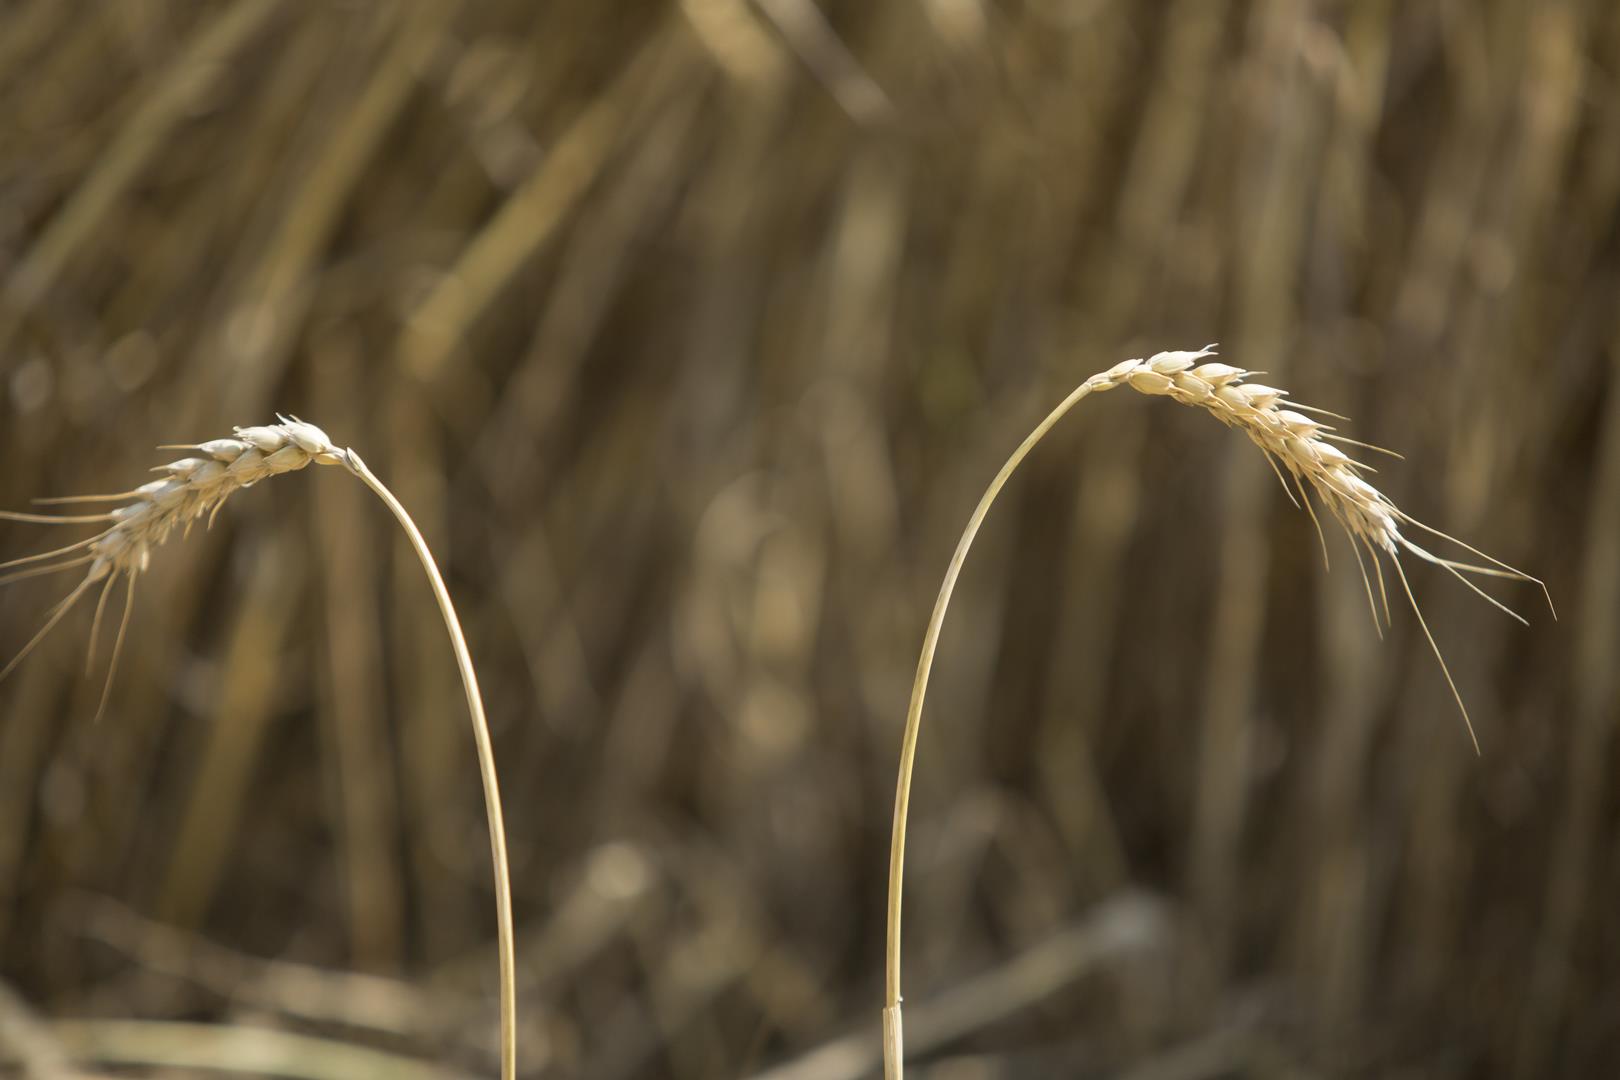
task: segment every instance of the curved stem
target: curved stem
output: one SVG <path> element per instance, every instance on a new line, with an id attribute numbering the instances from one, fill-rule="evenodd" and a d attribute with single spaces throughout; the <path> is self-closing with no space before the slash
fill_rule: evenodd
<path id="1" fill-rule="evenodd" d="M 492 853 L 496 901 L 500 979 L 501 1045 L 501 1075 L 504 1080 L 514 1080 L 516 1073 L 516 1014 L 515 955 L 509 865 L 503 816 L 491 739 L 477 679 L 465 638 L 445 584 L 422 535 L 402 505 L 352 450 L 346 450 L 343 463 L 387 505 L 402 527 L 422 565 L 443 616 L 463 682 L 475 740 L 484 793 Z"/>
<path id="2" fill-rule="evenodd" d="M 901 1080 L 903 1072 L 903 1043 L 900 983 L 901 959 L 901 916 L 905 843 L 911 788 L 923 703 L 942 624 L 966 556 L 985 518 L 1005 483 L 1031 450 L 1072 407 L 1102 384 L 1090 379 L 1071 392 L 1017 447 L 987 488 L 969 520 L 948 567 L 925 634 L 910 699 L 902 743 L 891 845 L 887 918 L 886 973 L 886 1001 L 883 1015 L 885 1080 Z"/>

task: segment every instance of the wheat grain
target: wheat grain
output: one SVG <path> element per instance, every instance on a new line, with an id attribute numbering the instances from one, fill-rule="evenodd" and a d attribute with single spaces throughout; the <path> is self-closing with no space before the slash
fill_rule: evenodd
<path id="1" fill-rule="evenodd" d="M 40 505 L 124 503 L 102 514 L 56 515 L 0 511 L 0 520 L 63 525 L 106 524 L 100 533 L 66 546 L 0 563 L 0 584 L 87 566 L 85 577 L 52 609 L 43 625 L 0 672 L 3 681 L 98 583 L 101 587 L 91 628 L 87 665 L 91 664 L 108 597 L 120 577 L 126 582 L 125 599 L 96 718 L 105 712 L 132 611 L 136 579 L 148 569 L 152 552 L 178 529 L 185 531 L 206 515 L 210 524 L 232 494 L 270 477 L 299 470 L 313 463 L 344 466 L 371 489 L 396 517 L 423 567 L 444 619 L 466 694 L 484 791 L 494 869 L 501 999 L 501 1073 L 504 1080 L 513 1080 L 516 1073 L 515 949 L 505 831 L 490 734 L 472 660 L 447 589 L 422 536 L 404 508 L 352 449 L 339 449 L 321 428 L 294 418 L 278 417 L 278 424 L 235 428 L 233 436 L 194 444 L 165 445 L 158 449 L 192 451 L 196 453 L 153 469 L 163 476 L 124 493 L 37 499 Z"/>
<path id="2" fill-rule="evenodd" d="M 1375 571 L 1386 625 L 1390 618 L 1381 557 L 1389 561 L 1443 673 L 1477 754 L 1479 743 L 1463 699 L 1416 600 L 1399 557 L 1404 552 L 1441 567 L 1499 609 L 1524 623 L 1523 619 L 1463 576 L 1472 574 L 1540 584 L 1551 610 L 1552 601 L 1544 583 L 1408 516 L 1363 476 L 1374 471 L 1339 448 L 1344 445 L 1391 453 L 1344 436 L 1316 416 L 1344 420 L 1337 413 L 1286 401 L 1288 392 L 1249 380 L 1253 373 L 1214 359 L 1215 345 L 1198 350 L 1161 352 L 1147 359 L 1130 359 L 1087 379 L 1054 408 L 1014 451 L 981 497 L 952 555 L 925 634 L 904 728 L 891 843 L 886 960 L 886 1002 L 883 1014 L 885 1078 L 902 1080 L 904 1047 L 900 986 L 900 941 L 905 841 L 911 788 L 923 702 L 944 617 L 968 551 L 997 495 L 1027 454 L 1073 406 L 1088 395 L 1123 387 L 1203 409 L 1222 423 L 1243 432 L 1262 452 L 1294 504 L 1307 509 L 1316 525 L 1326 560 L 1327 542 L 1311 500 L 1312 493 L 1350 538 L 1377 628 L 1378 608 L 1362 554 L 1365 550 Z M 1402 532 L 1407 526 L 1449 541 L 1482 560 L 1485 565 L 1444 558 L 1426 550 Z"/>

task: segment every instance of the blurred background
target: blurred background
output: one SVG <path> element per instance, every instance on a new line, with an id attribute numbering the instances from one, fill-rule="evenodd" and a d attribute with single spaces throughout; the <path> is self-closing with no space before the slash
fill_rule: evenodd
<path id="1" fill-rule="evenodd" d="M 1525 630 L 1429 566 L 1412 577 L 1484 745 L 1479 758 L 1409 610 L 1378 640 L 1348 545 L 1331 535 L 1332 570 L 1254 448 L 1197 412 L 1124 392 L 1088 400 L 1055 430 L 1005 492 L 970 559 L 942 640 L 921 746 L 907 881 L 907 1030 L 919 1077 L 1612 1077 L 1620 1068 L 1620 830 L 1615 725 L 1620 716 L 1620 8 L 1603 0 L 1024 0 L 275 3 L 270 0 L 15 0 L 0 7 L 0 507 L 39 496 L 128 489 L 167 456 L 152 449 L 296 412 L 360 451 L 414 513 L 448 572 L 490 703 L 513 849 L 527 1077 L 857 1079 L 876 1071 L 887 845 L 901 721 L 927 615 L 961 526 L 1005 455 L 1072 385 L 1124 358 L 1220 340 L 1224 358 L 1356 421 L 1350 434 L 1404 452 L 1376 480 L 1407 511 L 1549 581 L 1559 622 L 1531 586 L 1492 587 L 1531 618 Z M 341 470 L 311 469 L 235 496 L 213 529 L 167 543 L 144 580 L 108 716 L 92 725 L 103 670 L 83 674 L 89 615 L 79 611 L 0 688 L 0 1069 L 3 1075 L 492 1076 L 497 1018 L 487 837 L 461 689 L 423 576 L 382 507 Z M 55 577 L 0 590 L 0 657 L 20 648 L 67 586 Z M 60 530 L 4 523 L 0 560 L 66 542 Z"/>

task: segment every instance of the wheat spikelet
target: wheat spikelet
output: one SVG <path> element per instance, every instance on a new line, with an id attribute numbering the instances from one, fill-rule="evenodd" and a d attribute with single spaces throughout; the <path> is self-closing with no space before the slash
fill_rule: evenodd
<path id="1" fill-rule="evenodd" d="M 0 672 L 3 681 L 96 585 L 101 585 L 91 629 L 87 666 L 93 662 L 96 642 L 111 590 L 120 578 L 126 582 L 125 600 L 96 718 L 105 712 L 132 610 L 136 578 L 148 569 L 152 551 L 179 529 L 185 531 L 205 515 L 210 523 L 232 494 L 270 477 L 302 469 L 311 464 L 343 465 L 382 500 L 402 527 L 427 576 L 445 623 L 462 679 L 473 728 L 485 798 L 494 868 L 501 998 L 501 1074 L 504 1080 L 516 1077 L 515 949 L 505 831 L 490 735 L 474 667 L 447 589 L 421 534 L 403 507 L 352 449 L 339 449 L 322 429 L 293 417 L 278 417 L 278 424 L 235 428 L 233 436 L 195 444 L 166 445 L 158 448 L 196 452 L 152 470 L 163 476 L 131 490 L 109 495 L 73 496 L 34 500 L 41 505 L 124 503 L 106 513 L 58 515 L 0 511 L 0 519 L 29 523 L 68 525 L 105 524 L 103 531 L 73 544 L 0 563 L 0 584 L 87 566 L 84 578 L 52 609 L 43 625 Z"/>
<path id="2" fill-rule="evenodd" d="M 983 494 L 962 535 L 948 567 L 923 641 L 904 730 L 891 845 L 886 962 L 886 1005 L 883 1013 L 885 1080 L 901 1080 L 903 1073 L 903 1034 L 900 1003 L 900 935 L 906 826 L 922 708 L 943 619 L 967 554 L 996 496 L 1028 453 L 1073 406 L 1088 395 L 1123 387 L 1203 409 L 1227 426 L 1241 431 L 1262 451 L 1292 502 L 1308 511 L 1316 525 L 1326 560 L 1327 545 L 1311 494 L 1350 537 L 1377 628 L 1381 603 L 1385 624 L 1391 620 L 1382 563 L 1387 558 L 1441 668 L 1477 753 L 1480 746 L 1463 699 L 1415 598 L 1400 559 L 1404 552 L 1443 568 L 1484 599 L 1522 623 L 1524 619 L 1476 586 L 1465 574 L 1503 578 L 1540 584 L 1551 610 L 1552 601 L 1544 583 L 1408 516 L 1363 476 L 1374 471 L 1339 448 L 1344 445 L 1390 453 L 1346 437 L 1317 416 L 1343 420 L 1337 413 L 1285 401 L 1288 392 L 1249 380 L 1252 372 L 1213 359 L 1215 345 L 1196 351 L 1164 351 L 1149 358 L 1128 360 L 1089 378 L 1066 397 L 1019 445 Z M 1457 545 L 1483 562 L 1469 563 L 1434 555 L 1402 532 L 1407 526 Z M 1376 576 L 1379 600 L 1375 601 L 1366 563 L 1370 562 Z"/>

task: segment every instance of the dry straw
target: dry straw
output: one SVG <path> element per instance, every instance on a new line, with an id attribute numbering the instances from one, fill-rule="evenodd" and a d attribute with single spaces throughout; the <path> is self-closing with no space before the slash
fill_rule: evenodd
<path id="1" fill-rule="evenodd" d="M 105 513 L 62 515 L 0 512 L 0 519 L 30 523 L 105 526 L 98 534 L 63 547 L 0 563 L 0 585 L 26 578 L 86 567 L 84 578 L 53 608 L 42 626 L 0 673 L 2 681 L 88 593 L 100 586 L 91 632 L 88 664 L 93 664 L 96 642 L 111 591 L 121 578 L 126 583 L 124 601 L 97 717 L 104 713 L 132 610 L 136 579 L 148 568 L 151 552 L 179 528 L 187 531 L 201 517 L 211 522 L 229 496 L 266 478 L 301 469 L 312 463 L 344 466 L 370 488 L 397 518 L 425 571 L 442 613 L 462 678 L 475 739 L 489 826 L 497 907 L 501 1012 L 501 1073 L 504 1080 L 515 1078 L 515 960 L 506 838 L 492 746 L 479 687 L 466 641 L 444 582 L 420 532 L 404 508 L 352 449 L 339 449 L 320 428 L 293 418 L 280 418 L 279 424 L 235 429 L 235 436 L 202 443 L 159 447 L 193 453 L 156 469 L 162 477 L 123 493 L 35 500 L 44 505 L 124 503 Z"/>
<path id="2" fill-rule="evenodd" d="M 1305 507 L 1316 524 L 1326 560 L 1327 546 L 1311 493 L 1350 537 L 1377 628 L 1381 605 L 1385 624 L 1391 619 L 1382 561 L 1387 558 L 1441 668 L 1478 753 L 1479 745 L 1458 689 L 1419 608 L 1399 558 L 1403 551 L 1444 569 L 1496 607 L 1524 621 L 1465 577 L 1470 574 L 1532 582 L 1546 588 L 1542 582 L 1406 515 L 1363 476 L 1372 469 L 1350 457 L 1339 445 L 1379 450 L 1341 435 L 1320 417 L 1344 420 L 1339 415 L 1284 400 L 1288 392 L 1250 381 L 1249 371 L 1213 360 L 1214 345 L 1201 350 L 1162 352 L 1146 360 L 1131 359 L 1089 378 L 1059 403 L 1013 452 L 984 493 L 969 520 L 949 564 L 925 634 L 904 729 L 892 834 L 887 921 L 886 1004 L 883 1015 L 886 1080 L 901 1080 L 903 1068 L 900 974 L 901 905 L 907 818 L 923 702 L 941 628 L 958 576 L 976 535 L 999 492 L 1028 453 L 1071 408 L 1088 395 L 1122 387 L 1201 408 L 1227 426 L 1241 431 L 1261 450 L 1295 505 Z M 1480 559 L 1483 563 L 1462 562 L 1433 554 L 1402 533 L 1405 526 L 1448 541 Z"/>

